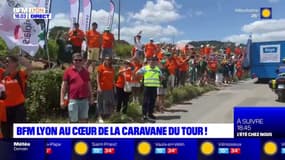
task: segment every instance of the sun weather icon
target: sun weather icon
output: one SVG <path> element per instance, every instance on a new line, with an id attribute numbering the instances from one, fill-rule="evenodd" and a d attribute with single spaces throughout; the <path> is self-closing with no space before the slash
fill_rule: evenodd
<path id="1" fill-rule="evenodd" d="M 260 12 L 261 19 L 271 19 L 272 17 L 272 8 L 262 8 L 261 7 Z"/>
<path id="2" fill-rule="evenodd" d="M 263 150 L 266 155 L 272 156 L 276 154 L 278 150 L 278 147 L 276 143 L 271 141 L 267 141 L 269 142 L 264 143 Z"/>
<path id="3" fill-rule="evenodd" d="M 209 156 L 213 154 L 215 149 L 214 144 L 210 142 L 203 142 L 201 145 L 200 149 L 201 153 L 207 156 Z"/>
<path id="4" fill-rule="evenodd" d="M 150 154 L 152 147 L 151 149 L 151 144 L 150 143 L 143 141 L 145 142 L 140 142 L 137 147 L 137 150 L 139 154 L 145 156 Z"/>
<path id="5" fill-rule="evenodd" d="M 81 141 L 76 143 L 75 142 L 74 148 L 74 152 L 78 155 L 82 156 L 87 154 L 88 150 L 88 147 L 87 143 Z"/>

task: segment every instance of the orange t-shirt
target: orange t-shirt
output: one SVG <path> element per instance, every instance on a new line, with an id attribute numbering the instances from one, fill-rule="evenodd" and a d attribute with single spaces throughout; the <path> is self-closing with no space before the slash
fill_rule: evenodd
<path id="1" fill-rule="evenodd" d="M 101 34 L 99 32 L 92 30 L 90 30 L 86 32 L 87 44 L 89 48 L 100 48 L 101 46 Z"/>
<path id="2" fill-rule="evenodd" d="M 226 54 L 229 55 L 231 54 L 231 50 L 228 46 L 226 49 Z"/>
<path id="3" fill-rule="evenodd" d="M 139 82 L 140 82 L 140 80 L 144 77 L 141 75 L 136 75 L 134 74 L 138 72 L 137 71 L 142 67 L 142 64 L 138 63 L 132 63 L 132 64 L 134 67 L 134 72 L 132 73 L 134 73 L 132 82 L 136 83 Z"/>
<path id="4" fill-rule="evenodd" d="M 235 48 L 235 53 L 236 55 L 240 55 L 241 53 L 241 49 L 239 48 Z"/>
<path id="5" fill-rule="evenodd" d="M 200 54 L 203 55 L 205 54 L 205 48 L 200 48 Z"/>
<path id="6" fill-rule="evenodd" d="M 158 51 L 157 57 L 160 62 L 164 57 L 164 55 L 162 51 L 160 51 L 159 53 Z"/>
<path id="7" fill-rule="evenodd" d="M 149 43 L 145 45 L 145 56 L 146 58 L 150 58 L 154 56 L 156 56 L 157 46 L 156 45 L 152 43 Z"/>
<path id="8" fill-rule="evenodd" d="M 123 72 L 119 73 L 118 78 L 116 84 L 117 87 L 120 88 L 124 88 L 125 82 L 125 80 L 129 82 L 133 81 L 132 80 L 132 78 L 133 74 L 131 70 L 129 69 L 126 70 L 127 69 L 124 67 L 119 70 Z M 121 70 L 125 70 L 126 71 L 123 71 Z"/>
<path id="9" fill-rule="evenodd" d="M 100 75 L 99 79 L 99 83 L 101 88 L 101 90 L 112 90 L 114 86 L 114 82 L 115 72 L 113 67 L 108 67 L 103 64 L 102 64 L 100 65 L 99 65 L 97 70 Z"/>
<path id="10" fill-rule="evenodd" d="M 19 86 L 19 82 L 14 78 L 16 75 L 16 73 L 13 73 L 4 77 L 2 77 L 5 71 L 6 70 L 1 69 L 0 72 L 0 79 L 2 79 L 2 83 L 5 85 L 6 93 L 6 99 L 4 100 L 6 108 L 7 107 L 13 107 L 24 103 L 25 101 L 25 95 L 24 95 L 20 85 Z M 19 70 L 19 77 L 21 80 L 23 89 L 25 89 L 26 84 L 27 80 L 27 76 L 26 71 L 22 70 Z"/>
<path id="11" fill-rule="evenodd" d="M 189 67 L 189 62 L 188 64 L 187 58 L 182 58 L 181 56 L 178 60 L 179 64 L 179 70 L 184 72 L 187 71 L 188 71 Z"/>
<path id="12" fill-rule="evenodd" d="M 210 61 L 208 64 L 209 69 L 212 71 L 216 72 L 218 68 L 218 65 L 216 61 Z"/>
<path id="13" fill-rule="evenodd" d="M 73 45 L 79 47 L 81 47 L 84 37 L 84 33 L 83 31 L 78 29 L 79 30 L 73 30 L 69 32 L 69 38 L 72 44 Z M 77 32 L 77 35 L 74 35 L 75 32 Z"/>
<path id="14" fill-rule="evenodd" d="M 176 59 L 172 57 L 173 58 L 167 59 L 166 63 L 166 67 L 171 75 L 175 75 L 176 74 L 177 64 Z"/>
<path id="15" fill-rule="evenodd" d="M 104 32 L 102 36 L 102 47 L 105 48 L 113 48 L 114 43 L 113 45 L 113 43 L 115 39 L 114 40 L 114 35 L 112 33 Z"/>
<path id="16" fill-rule="evenodd" d="M 242 69 L 242 64 L 241 60 L 238 60 L 236 63 L 236 68 L 238 69 Z"/>
<path id="17" fill-rule="evenodd" d="M 205 52 L 203 52 L 207 55 L 209 55 L 211 51 L 211 48 L 209 47 L 205 47 Z"/>

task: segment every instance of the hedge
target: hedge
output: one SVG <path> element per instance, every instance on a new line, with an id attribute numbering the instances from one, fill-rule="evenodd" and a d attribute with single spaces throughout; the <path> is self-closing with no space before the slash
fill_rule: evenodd
<path id="1" fill-rule="evenodd" d="M 33 71 L 29 78 L 28 83 L 27 97 L 28 97 L 26 102 L 28 119 L 29 122 L 67 122 L 67 110 L 62 110 L 60 107 L 60 90 L 62 79 L 63 74 L 63 70 L 59 69 L 52 69 L 54 70 L 40 71 Z M 170 107 L 172 104 L 191 99 L 200 95 L 208 91 L 215 89 L 213 86 L 206 86 L 202 87 L 189 85 L 182 87 L 176 88 L 170 93 L 166 97 L 166 107 Z M 140 119 L 141 115 L 141 105 L 132 103 L 129 106 L 127 115 L 114 114 L 107 122 L 136 122 Z M 90 109 L 90 114 L 91 122 L 95 122 L 95 106 Z M 91 80 L 95 89 L 96 80 L 96 76 L 97 75 L 93 74 Z"/>

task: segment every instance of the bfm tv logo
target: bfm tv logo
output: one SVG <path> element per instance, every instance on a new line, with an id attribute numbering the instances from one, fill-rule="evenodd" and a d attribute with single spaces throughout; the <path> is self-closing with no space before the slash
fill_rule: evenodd
<path id="1" fill-rule="evenodd" d="M 51 13 L 48 13 L 47 9 L 42 7 L 25 8 L 20 7 L 18 8 L 13 8 L 13 18 L 16 19 L 51 19 Z"/>

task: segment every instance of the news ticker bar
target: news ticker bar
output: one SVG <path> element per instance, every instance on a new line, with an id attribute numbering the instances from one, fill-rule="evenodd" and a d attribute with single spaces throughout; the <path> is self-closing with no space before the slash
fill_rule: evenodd
<path id="1" fill-rule="evenodd" d="M 50 19 L 52 18 L 52 14 L 50 13 L 14 13 L 13 16 L 14 19 Z"/>
<path id="2" fill-rule="evenodd" d="M 234 138 L 234 125 L 229 123 L 219 124 L 90 124 L 92 123 L 84 124 L 37 124 L 28 123 L 24 124 L 14 124 L 14 130 L 13 134 L 14 138 L 25 138 L 29 139 L 34 138 Z"/>

